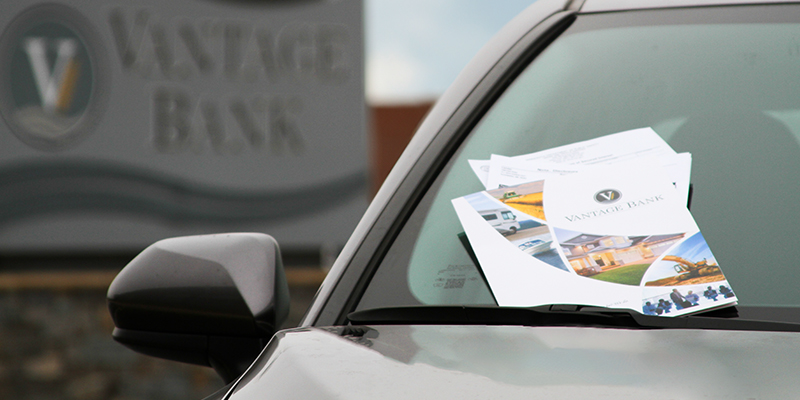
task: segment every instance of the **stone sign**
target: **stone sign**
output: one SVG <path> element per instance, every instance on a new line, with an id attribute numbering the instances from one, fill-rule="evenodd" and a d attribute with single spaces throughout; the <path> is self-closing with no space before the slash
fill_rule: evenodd
<path id="1" fill-rule="evenodd" d="M 283 246 L 308 247 L 343 243 L 364 211 L 367 200 L 367 158 L 363 77 L 363 14 L 360 0 L 233 1 L 215 0 L 148 0 L 136 1 L 109 0 L 77 2 L 18 1 L 3 5 L 0 23 L 0 251 L 53 250 L 135 250 L 163 237 L 223 231 L 258 231 L 273 234 Z"/>

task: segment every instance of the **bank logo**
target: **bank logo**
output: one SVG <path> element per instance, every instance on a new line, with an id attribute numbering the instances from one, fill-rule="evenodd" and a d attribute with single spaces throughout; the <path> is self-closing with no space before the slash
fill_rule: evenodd
<path id="1" fill-rule="evenodd" d="M 95 36 L 88 20 L 69 7 L 53 4 L 30 8 L 15 18 L 0 38 L 0 57 L 6 61 L 0 69 L 0 110 L 6 123 L 17 137 L 28 145 L 45 150 L 59 150 L 78 142 L 88 133 L 98 116 L 102 81 L 98 73 L 99 59 Z"/>
<path id="2" fill-rule="evenodd" d="M 606 204 L 613 203 L 617 201 L 622 197 L 620 191 L 613 189 L 605 189 L 598 192 L 594 195 L 594 200 L 600 203 Z"/>
<path id="3" fill-rule="evenodd" d="M 50 117 L 54 117 L 67 114 L 73 101 L 77 80 L 80 75 L 80 63 L 75 59 L 79 43 L 75 38 L 53 38 L 32 36 L 24 39 L 23 47 L 28 57 L 38 93 L 42 111 Z M 50 49 L 55 50 L 55 61 L 51 68 L 47 53 Z"/>

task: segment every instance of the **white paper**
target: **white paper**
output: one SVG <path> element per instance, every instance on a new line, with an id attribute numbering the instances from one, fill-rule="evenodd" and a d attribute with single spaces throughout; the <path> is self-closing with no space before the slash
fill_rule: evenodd
<path id="1" fill-rule="evenodd" d="M 532 163 L 541 167 L 557 165 L 579 165 L 610 164 L 663 155 L 672 155 L 676 152 L 654 131 L 650 128 L 640 128 L 632 130 L 621 132 L 528 154 L 512 157 L 515 161 Z M 497 183 L 486 177 L 486 170 L 487 160 L 469 160 L 470 165 L 478 178 L 488 190 L 498 187 Z M 491 167 L 489 171 L 491 177 Z"/>
<path id="2" fill-rule="evenodd" d="M 625 131 L 596 138 L 553 148 L 533 153 L 514 157 L 520 160 L 531 162 L 574 165 L 611 164 L 644 157 L 650 157 L 677 153 L 650 127 Z"/>
<path id="3" fill-rule="evenodd" d="M 623 165 L 599 166 L 569 175 L 552 176 L 542 181 L 477 193 L 452 200 L 454 207 L 495 298 L 500 306 L 532 306 L 550 304 L 577 304 L 630 309 L 652 315 L 675 316 L 735 303 L 736 296 L 723 297 L 729 286 L 686 206 L 683 194 L 676 190 L 670 177 L 658 163 L 643 163 L 641 168 L 632 169 Z M 702 294 L 710 286 L 715 290 L 707 297 Z M 655 307 L 660 300 L 664 307 Z"/>
<path id="4" fill-rule="evenodd" d="M 487 187 L 487 182 L 489 178 L 489 160 L 468 160 L 469 165 L 482 184 Z"/>
<path id="5" fill-rule="evenodd" d="M 554 176 L 572 174 L 589 170 L 596 167 L 592 165 L 586 165 L 576 164 L 572 165 L 531 162 L 518 157 L 508 157 L 496 155 L 492 155 L 489 164 L 489 173 L 487 182 L 485 186 L 488 189 L 518 185 L 527 182 L 545 179 Z M 627 159 L 626 161 L 612 164 L 622 167 L 629 166 L 626 168 L 641 168 L 641 163 L 659 163 L 669 175 L 671 181 L 684 200 L 687 202 L 690 182 L 691 158 L 691 153 L 682 153 Z"/>

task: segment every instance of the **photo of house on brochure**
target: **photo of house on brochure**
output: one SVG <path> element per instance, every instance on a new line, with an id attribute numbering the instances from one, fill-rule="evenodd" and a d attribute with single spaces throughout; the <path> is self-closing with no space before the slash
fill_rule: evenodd
<path id="1" fill-rule="evenodd" d="M 553 175 L 543 180 L 470 194 L 452 201 L 478 262 L 499 305 L 524 307 L 551 304 L 575 304 L 629 309 L 649 315 L 676 316 L 736 303 L 736 298 L 686 205 L 686 195 L 674 185 L 670 175 L 659 162 L 643 162 L 636 169 L 627 164 L 598 166 L 568 175 Z"/>

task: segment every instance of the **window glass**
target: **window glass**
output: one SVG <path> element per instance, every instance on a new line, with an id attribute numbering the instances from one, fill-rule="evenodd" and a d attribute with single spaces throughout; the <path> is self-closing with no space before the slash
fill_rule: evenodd
<path id="1" fill-rule="evenodd" d="M 513 156 L 626 130 L 650 126 L 677 151 L 693 153 L 691 211 L 742 305 L 797 305 L 798 270 L 792 249 L 799 235 L 800 214 L 794 210 L 794 200 L 800 197 L 800 93 L 800 24 L 770 21 L 770 14 L 779 19 L 797 7 L 772 7 L 770 13 L 746 13 L 746 9 L 668 10 L 580 16 L 574 24 L 530 64 L 486 114 L 420 204 L 383 261 L 364 294 L 359 308 L 407 304 L 493 304 L 493 299 L 470 252 L 450 200 L 484 189 L 467 164 L 469 159 L 488 159 L 492 153 Z M 688 23 L 687 14 L 702 22 L 706 16 L 714 23 Z"/>

